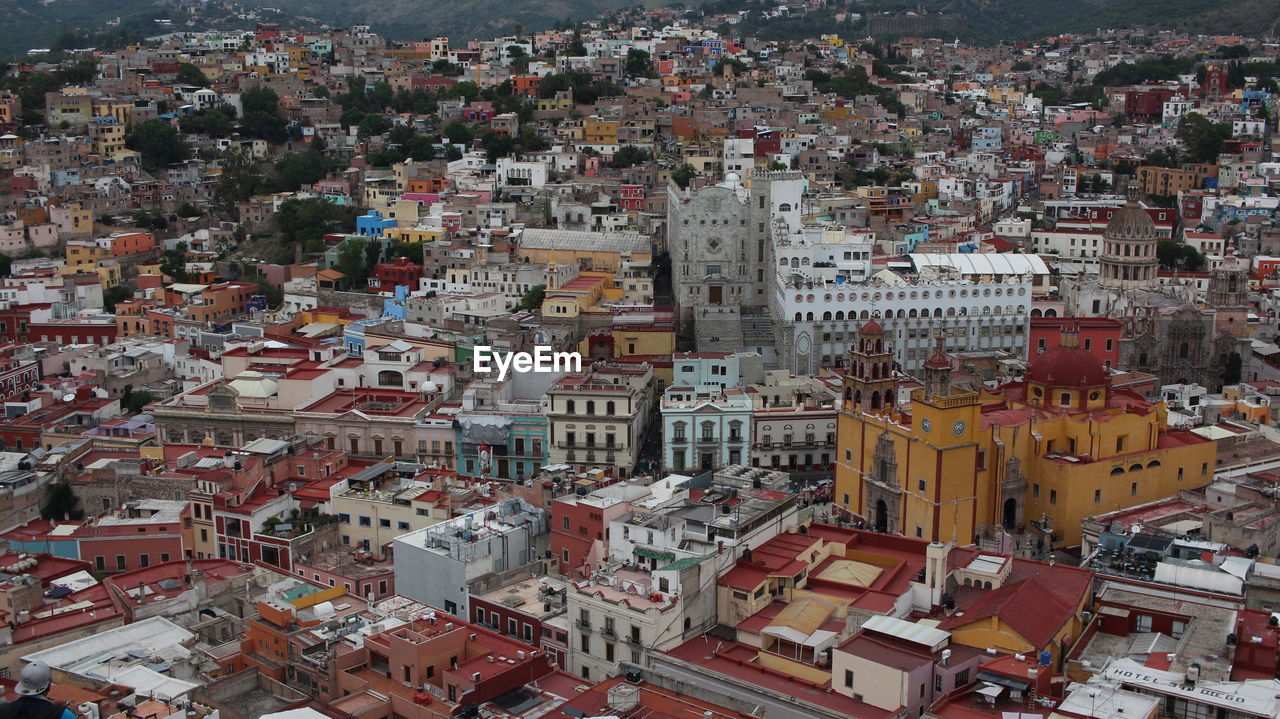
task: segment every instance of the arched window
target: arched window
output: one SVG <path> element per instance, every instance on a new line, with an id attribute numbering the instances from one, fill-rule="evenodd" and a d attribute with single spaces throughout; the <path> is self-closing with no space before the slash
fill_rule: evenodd
<path id="1" fill-rule="evenodd" d="M 614 401 L 608 401 L 606 405 L 606 414 L 611 416 L 616 414 L 615 410 L 616 406 Z"/>
<path id="2" fill-rule="evenodd" d="M 1143 465 L 1139 464 L 1134 464 L 1129 467 L 1129 472 L 1135 472 L 1143 470 Z"/>
<path id="3" fill-rule="evenodd" d="M 575 413 L 576 409 L 574 400 L 568 400 L 566 406 L 566 412 L 570 414 Z"/>
<path id="4" fill-rule="evenodd" d="M 403 387 L 403 376 L 400 372 L 393 370 L 384 370 L 379 372 L 378 377 L 378 382 L 379 386 L 386 386 Z"/>
<path id="5" fill-rule="evenodd" d="M 595 401 L 588 400 L 586 404 L 586 413 L 589 415 L 595 415 Z"/>
<path id="6" fill-rule="evenodd" d="M 1123 467 L 1115 467 L 1110 471 L 1111 476 L 1117 476 L 1122 475 L 1126 472 Z"/>
<path id="7" fill-rule="evenodd" d="M 1161 467 L 1161 462 L 1158 460 L 1151 460 L 1147 465 L 1147 469 L 1153 469 Z"/>

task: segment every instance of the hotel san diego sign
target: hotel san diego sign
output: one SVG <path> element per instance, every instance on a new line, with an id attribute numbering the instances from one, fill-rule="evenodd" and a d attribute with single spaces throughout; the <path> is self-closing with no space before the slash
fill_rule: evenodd
<path id="1" fill-rule="evenodd" d="M 1266 688 L 1259 686 L 1255 687 L 1245 682 L 1206 682 L 1193 684 L 1186 682 L 1181 674 L 1150 669 L 1130 660 L 1116 661 L 1104 672 L 1104 676 L 1129 686 L 1162 694 L 1178 696 L 1197 703 L 1229 708 L 1244 713 L 1262 716 L 1274 716 L 1275 702 L 1275 680 L 1264 680 L 1259 684 L 1269 684 Z"/>

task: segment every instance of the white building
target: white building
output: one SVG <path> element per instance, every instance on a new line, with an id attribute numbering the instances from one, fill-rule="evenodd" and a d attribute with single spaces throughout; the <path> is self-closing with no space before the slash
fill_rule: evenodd
<path id="1" fill-rule="evenodd" d="M 520 498 L 512 498 L 438 524 L 399 536 L 393 540 L 397 593 L 462 618 L 468 615 L 470 588 L 475 582 L 492 573 L 500 573 L 538 561 L 543 556 L 548 526 L 548 513 Z"/>
<path id="2" fill-rule="evenodd" d="M 823 367 L 839 366 L 861 322 L 876 316 L 893 342 L 897 361 L 904 372 L 916 373 L 935 349 L 934 336 L 938 330 L 945 331 L 948 350 L 1004 350 L 1018 356 L 1025 354 L 1027 325 L 1034 286 L 1047 282 L 1049 268 L 1035 255 L 968 255 L 911 255 L 916 272 L 903 276 L 883 269 L 864 283 L 800 281 L 779 273 L 771 308 L 777 331 L 779 364 L 798 375 L 816 373 Z"/>

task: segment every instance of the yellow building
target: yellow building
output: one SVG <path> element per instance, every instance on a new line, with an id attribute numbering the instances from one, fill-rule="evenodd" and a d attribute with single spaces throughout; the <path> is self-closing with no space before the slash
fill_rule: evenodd
<path id="1" fill-rule="evenodd" d="M 338 516 L 342 543 L 348 546 L 364 548 L 378 558 L 386 558 L 382 548 L 388 547 L 396 536 L 433 525 L 451 517 L 449 492 L 413 484 L 402 484 L 377 478 L 369 481 L 352 482 L 348 490 L 333 497 L 333 513 Z"/>
<path id="2" fill-rule="evenodd" d="M 588 144 L 616 144 L 618 140 L 618 133 L 621 123 L 616 120 L 605 120 L 598 117 L 589 117 L 584 120 L 583 128 L 584 136 L 584 142 Z"/>
<path id="3" fill-rule="evenodd" d="M 383 230 L 383 236 L 395 239 L 397 242 L 416 243 L 430 243 L 443 240 L 447 234 L 447 230 L 440 228 L 408 227 L 390 227 Z"/>
<path id="4" fill-rule="evenodd" d="M 72 241 L 68 242 L 66 248 L 66 264 L 58 270 L 58 275 L 68 275 L 80 273 L 96 273 L 104 289 L 122 283 L 122 269 L 109 248 L 99 247 L 94 241 Z"/>
<path id="5" fill-rule="evenodd" d="M 1078 330 L 1064 329 L 1060 346 L 1039 356 L 1021 381 L 1009 383 L 988 394 L 952 385 L 952 360 L 940 348 L 925 364 L 924 387 L 913 389 L 909 403 L 900 406 L 891 350 L 877 321 L 865 324 L 852 348 L 839 419 L 835 501 L 881 530 L 932 540 L 966 544 L 998 527 L 1042 533 L 1046 545 L 1073 546 L 1080 544 L 1081 522 L 1087 516 L 1149 502 L 1209 483 L 1217 445 L 1192 433 L 1168 428 L 1166 405 L 1147 401 L 1129 389 L 1115 388 L 1100 358 L 1078 346 Z"/>

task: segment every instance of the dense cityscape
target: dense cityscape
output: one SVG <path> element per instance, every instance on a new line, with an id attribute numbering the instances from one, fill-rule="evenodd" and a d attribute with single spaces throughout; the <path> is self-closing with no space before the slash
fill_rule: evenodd
<path id="1" fill-rule="evenodd" d="M 1138 26 L 983 45 L 954 39 L 955 16 L 918 10 L 871 15 L 816 0 L 743 10 L 636 7 L 489 39 L 392 40 L 369 25 L 298 27 L 241 12 L 245 28 L 192 29 L 158 18 L 141 34 L 74 34 L 0 64 L 0 692 L 0 717 L 129 719 L 1280 719 L 1280 141 L 1275 134 L 1280 47 L 1266 27 L 1220 36 Z M 770 22 L 826 33 L 767 40 Z"/>

